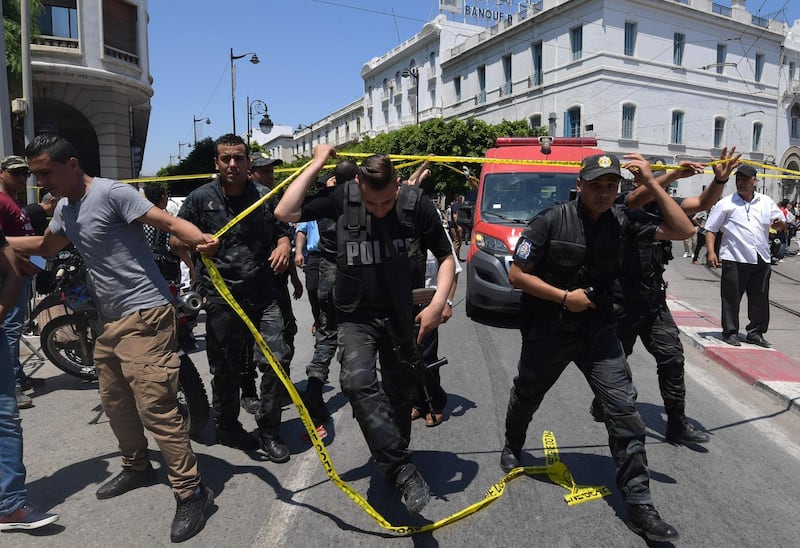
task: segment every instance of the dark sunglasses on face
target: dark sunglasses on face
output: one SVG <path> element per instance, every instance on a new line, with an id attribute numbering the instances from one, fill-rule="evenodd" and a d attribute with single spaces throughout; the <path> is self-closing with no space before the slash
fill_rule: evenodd
<path id="1" fill-rule="evenodd" d="M 27 168 L 15 168 L 17 169 L 13 169 L 9 170 L 13 177 L 14 176 L 23 176 L 27 177 L 30 173 L 29 169 Z"/>

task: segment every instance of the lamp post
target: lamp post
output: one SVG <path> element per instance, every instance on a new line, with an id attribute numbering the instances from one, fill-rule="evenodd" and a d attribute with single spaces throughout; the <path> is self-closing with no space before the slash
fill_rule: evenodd
<path id="1" fill-rule="evenodd" d="M 253 115 L 262 115 L 262 117 L 258 124 L 261 131 L 266 134 L 270 132 L 274 126 L 274 125 L 268 114 L 268 107 L 264 101 L 256 99 L 251 102 L 248 95 L 247 100 L 248 109 L 247 112 L 248 123 L 247 138 L 247 145 L 249 149 L 252 130 L 251 124 Z"/>
<path id="2" fill-rule="evenodd" d="M 313 123 L 308 125 L 300 123 L 297 127 L 297 132 L 303 131 L 307 129 L 309 130 L 309 145 L 310 151 L 313 155 Z M 302 152 L 305 153 L 305 148 Z"/>
<path id="3" fill-rule="evenodd" d="M 249 61 L 253 64 L 258 64 L 260 61 L 256 53 L 250 52 L 239 55 L 234 54 L 232 47 L 230 51 L 231 79 L 231 93 L 232 115 L 232 133 L 236 135 L 235 105 L 235 61 L 250 55 L 251 57 Z"/>
<path id="4" fill-rule="evenodd" d="M 415 115 L 416 125 L 419 125 L 419 70 L 416 66 L 407 68 L 402 71 L 401 76 L 405 78 L 413 77 L 415 81 Z"/>
<path id="5" fill-rule="evenodd" d="M 207 125 L 211 124 L 211 120 L 207 117 L 203 118 L 195 118 L 193 114 L 193 121 L 194 141 L 194 145 L 196 149 L 197 143 L 197 123 L 205 121 Z"/>
<path id="6" fill-rule="evenodd" d="M 191 143 L 185 143 L 179 142 L 178 145 L 178 161 L 180 162 L 182 159 L 182 147 L 185 146 L 191 148 Z"/>
<path id="7" fill-rule="evenodd" d="M 762 185 L 762 194 L 766 194 L 766 177 L 767 165 L 771 166 L 775 166 L 775 156 L 771 155 L 767 155 L 764 159 L 763 163 L 765 167 L 763 168 Z M 783 196 L 780 197 L 783 198 Z"/>

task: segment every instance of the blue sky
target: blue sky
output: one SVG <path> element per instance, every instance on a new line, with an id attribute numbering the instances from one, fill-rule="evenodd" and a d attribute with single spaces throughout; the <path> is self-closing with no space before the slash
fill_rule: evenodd
<path id="1" fill-rule="evenodd" d="M 211 118 L 211 124 L 197 123 L 198 139 L 208 136 L 215 137 L 232 130 L 230 62 L 230 47 L 237 54 L 256 52 L 261 62 L 255 66 L 245 58 L 236 61 L 236 133 L 244 133 L 247 127 L 246 98 L 263 100 L 268 106 L 270 117 L 276 125 L 296 126 L 313 122 L 360 97 L 364 93 L 360 71 L 365 62 L 388 51 L 417 33 L 426 22 L 438 15 L 439 0 L 230 0 L 149 0 L 149 52 L 154 94 L 142 175 L 153 175 L 161 167 L 177 162 L 178 144 L 193 142 L 193 118 Z M 747 0 L 748 11 L 772 17 L 784 6 L 786 17 L 779 15 L 778 20 L 800 20 L 800 0 Z M 468 5 L 485 5 L 485 0 L 468 0 Z M 191 150 L 184 144 L 181 151 L 185 157 Z"/>

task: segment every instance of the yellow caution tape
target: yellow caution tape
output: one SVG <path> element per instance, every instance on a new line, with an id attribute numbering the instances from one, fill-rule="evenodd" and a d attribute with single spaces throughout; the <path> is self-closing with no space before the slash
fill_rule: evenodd
<path id="1" fill-rule="evenodd" d="M 258 330 L 247 316 L 231 294 L 214 264 L 207 256 L 201 257 L 218 292 L 244 322 L 255 339 L 257 345 L 287 390 L 300 416 L 301 421 L 328 477 L 350 499 L 381 526 L 385 529 L 400 534 L 410 535 L 435 530 L 459 520 L 476 512 L 501 496 L 504 492 L 506 483 L 520 475 L 547 475 L 551 480 L 569 491 L 565 499 L 570 506 L 609 495 L 610 491 L 605 487 L 589 487 L 577 485 L 565 465 L 559 461 L 555 437 L 552 432 L 544 432 L 542 438 L 548 465 L 542 466 L 520 467 L 513 470 L 489 489 L 483 499 L 462 510 L 434 523 L 421 526 L 396 526 L 391 524 L 365 500 L 362 496 L 338 475 L 325 445 L 319 438 L 312 420 L 302 400 L 290 379 L 271 351 Z"/>

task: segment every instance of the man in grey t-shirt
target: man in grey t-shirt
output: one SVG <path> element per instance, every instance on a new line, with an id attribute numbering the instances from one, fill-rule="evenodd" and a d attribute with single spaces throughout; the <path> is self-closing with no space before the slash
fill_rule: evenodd
<path id="1" fill-rule="evenodd" d="M 164 458 L 177 504 L 171 530 L 171 541 L 180 542 L 198 533 L 204 527 L 206 510 L 213 500 L 213 492 L 201 483 L 195 455 L 177 405 L 177 391 L 179 368 L 176 337 L 177 316 L 168 287 L 157 267 L 141 226 L 145 223 L 172 234 L 196 251 L 205 253 L 214 240 L 189 222 L 173 217 L 152 204 L 132 187 L 113 180 L 89 177 L 82 171 L 76 150 L 68 141 L 54 134 L 41 134 L 25 149 L 30 169 L 44 189 L 62 198 L 44 235 L 8 239 L 14 249 L 29 255 L 53 256 L 72 241 L 86 264 L 88 283 L 103 322 L 103 331 L 96 339 L 94 353 L 102 405 L 118 442 L 123 461 L 123 471 L 100 487 L 95 495 L 100 499 L 112 498 L 135 488 L 157 483 L 157 475 L 149 461 L 143 426 L 154 436 Z"/>

